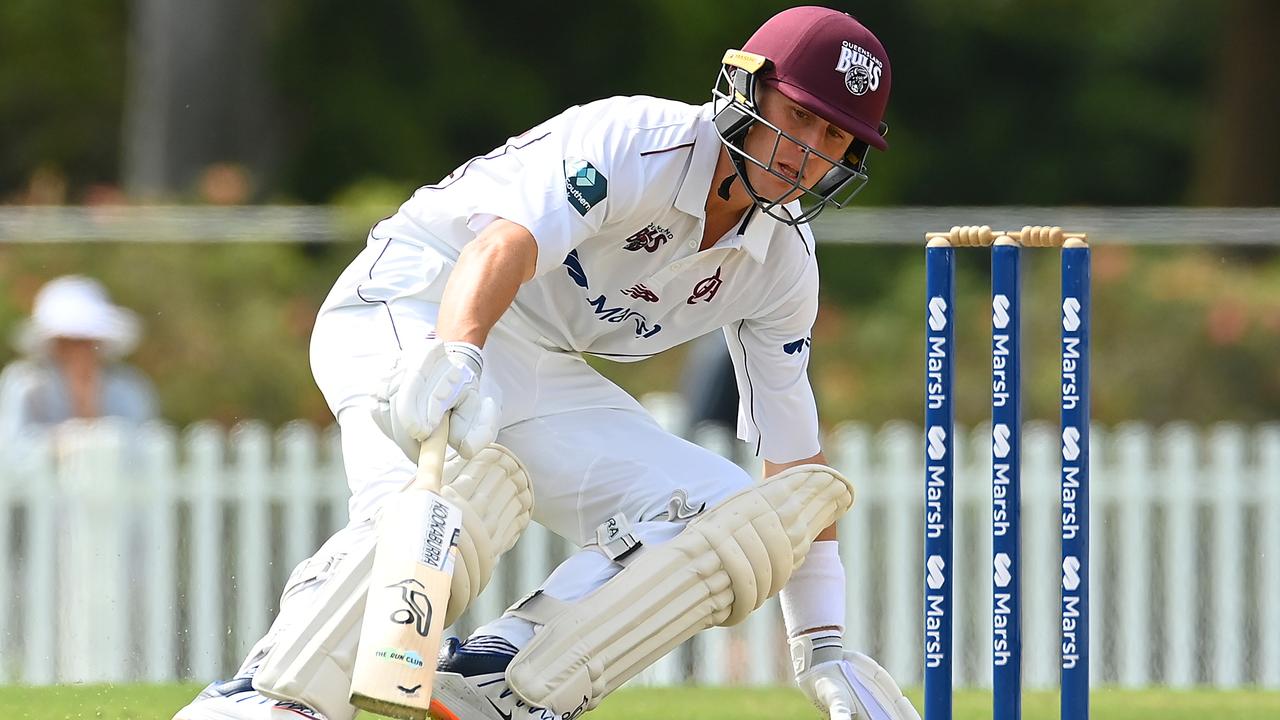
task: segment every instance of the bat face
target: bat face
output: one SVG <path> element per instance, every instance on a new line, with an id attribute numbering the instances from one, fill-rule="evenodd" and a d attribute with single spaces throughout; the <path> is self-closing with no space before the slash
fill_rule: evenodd
<path id="1" fill-rule="evenodd" d="M 418 720 L 426 718 L 449 595 L 455 556 L 454 546 L 461 531 L 461 511 L 434 492 L 412 488 L 400 494 L 387 506 L 378 522 L 378 540 L 351 689 L 351 703 L 357 707 L 391 717 Z"/>

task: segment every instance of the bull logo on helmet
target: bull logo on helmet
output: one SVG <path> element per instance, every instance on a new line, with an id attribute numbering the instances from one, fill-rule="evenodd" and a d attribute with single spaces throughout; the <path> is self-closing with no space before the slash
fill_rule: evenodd
<path id="1" fill-rule="evenodd" d="M 863 47 L 845 40 L 841 47 L 835 70 L 844 74 L 844 84 L 849 91 L 857 97 L 878 89 L 883 69 L 883 62 Z"/>
<path id="2" fill-rule="evenodd" d="M 870 88 L 871 78 L 870 73 L 865 67 L 859 66 L 853 66 L 844 74 L 844 82 L 847 89 L 853 94 L 857 96 L 864 95 Z"/>

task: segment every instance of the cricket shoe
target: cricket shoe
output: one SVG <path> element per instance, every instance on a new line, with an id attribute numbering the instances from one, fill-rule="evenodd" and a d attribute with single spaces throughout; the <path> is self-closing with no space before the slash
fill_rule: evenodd
<path id="1" fill-rule="evenodd" d="M 516 648 L 504 639 L 494 636 L 479 636 L 461 644 L 457 638 L 448 638 L 442 646 L 433 687 L 429 715 L 433 720 L 571 720 L 582 713 L 576 713 L 562 717 L 547 708 L 529 706 L 512 691 L 505 678 L 505 670 L 517 652 Z"/>
<path id="2" fill-rule="evenodd" d="M 175 715 L 174 720 L 326 720 L 324 715 L 302 704 L 277 700 L 258 693 L 252 686 L 252 675 L 242 675 L 227 681 L 215 681 L 202 690 L 194 700 Z"/>

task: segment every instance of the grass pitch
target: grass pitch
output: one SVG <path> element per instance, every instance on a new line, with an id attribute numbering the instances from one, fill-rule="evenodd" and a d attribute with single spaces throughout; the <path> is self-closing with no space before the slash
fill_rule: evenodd
<path id="1" fill-rule="evenodd" d="M 0 718 L 7 720 L 167 720 L 198 692 L 200 685 L 79 685 L 41 688 L 0 686 Z M 776 720 L 788 718 L 817 720 L 821 718 L 794 689 L 672 688 L 668 689 L 626 689 L 611 697 L 602 707 L 588 715 L 593 720 L 650 720 L 667 717 L 694 720 Z M 1165 690 L 1127 691 L 1100 689 L 1093 692 L 1092 716 L 1098 720 L 1135 720 L 1153 718 L 1164 720 L 1201 720 L 1206 717 L 1258 720 L 1280 718 L 1280 691 L 1179 691 Z M 979 720 L 991 717 L 990 693 L 967 691 L 956 694 L 955 715 L 958 720 Z M 1028 720 L 1058 720 L 1057 694 L 1037 692 L 1025 695 L 1023 716 Z M 920 692 L 908 693 L 919 708 Z M 375 720 L 366 714 L 359 720 Z"/>

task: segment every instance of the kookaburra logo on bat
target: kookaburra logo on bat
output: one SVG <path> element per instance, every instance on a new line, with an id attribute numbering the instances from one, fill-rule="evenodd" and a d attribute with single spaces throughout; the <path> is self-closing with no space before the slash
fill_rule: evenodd
<path id="1" fill-rule="evenodd" d="M 389 586 L 387 588 L 399 588 L 405 606 L 393 611 L 390 617 L 392 622 L 405 625 L 414 624 L 414 629 L 421 637 L 428 637 L 432 616 L 432 606 L 422 584 L 415 579 L 409 578 Z"/>

